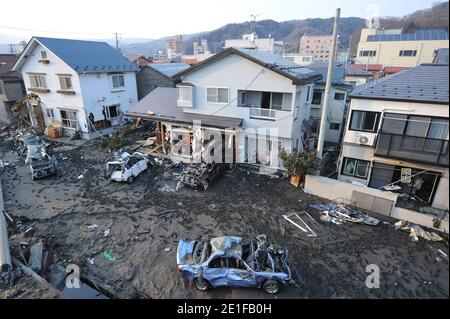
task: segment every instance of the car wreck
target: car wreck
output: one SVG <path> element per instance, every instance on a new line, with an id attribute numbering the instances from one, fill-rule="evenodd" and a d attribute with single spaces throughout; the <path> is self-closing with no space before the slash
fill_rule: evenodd
<path id="1" fill-rule="evenodd" d="M 178 247 L 177 256 L 178 271 L 184 280 L 192 282 L 198 290 L 205 291 L 210 288 L 223 287 L 236 287 L 259 288 L 269 294 L 275 294 L 279 292 L 282 286 L 295 283 L 291 277 L 291 272 L 288 262 L 288 251 L 286 247 L 268 243 L 267 235 L 260 235 L 254 238 L 244 238 L 233 236 L 219 237 L 208 240 L 196 241 L 180 240 Z"/>
<path id="2" fill-rule="evenodd" d="M 32 180 L 38 179 L 57 174 L 57 164 L 56 160 L 51 154 L 50 144 L 33 134 L 29 133 L 24 135 L 17 137 L 15 141 L 15 145 L 16 151 L 19 156 L 25 156 L 25 162 L 29 167 L 32 176 Z"/>
<path id="3" fill-rule="evenodd" d="M 207 190 L 214 180 L 221 176 L 224 171 L 226 170 L 227 166 L 226 164 L 210 163 L 208 164 L 204 163 L 199 164 L 191 164 L 184 169 L 182 173 L 180 178 L 180 182 L 186 185 L 196 189 L 203 190 Z"/>
<path id="4" fill-rule="evenodd" d="M 122 182 L 133 183 L 134 179 L 143 172 L 148 170 L 151 164 L 150 160 L 148 156 L 140 152 L 136 152 L 130 155 L 128 152 L 122 152 L 121 154 L 116 156 L 116 159 L 107 163 L 106 174 L 109 179 L 113 181 Z"/>

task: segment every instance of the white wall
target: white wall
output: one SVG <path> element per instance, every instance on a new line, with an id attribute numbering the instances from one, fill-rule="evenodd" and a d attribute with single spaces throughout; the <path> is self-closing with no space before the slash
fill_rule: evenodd
<path id="1" fill-rule="evenodd" d="M 237 107 L 237 94 L 239 90 L 260 91 L 287 93 L 295 94 L 300 88 L 292 84 L 292 80 L 287 78 L 246 59 L 236 55 L 232 55 L 198 70 L 184 77 L 182 81 L 194 84 L 194 108 L 184 108 L 184 112 L 204 114 L 213 114 L 217 116 L 235 117 L 243 119 L 243 128 L 256 127 L 260 127 L 277 128 L 279 136 L 285 138 L 291 138 L 294 112 L 293 108 L 289 111 L 280 111 L 276 112 L 276 121 L 271 121 L 254 119 L 250 119 L 249 114 L 249 108 L 241 107 Z M 230 105 L 224 108 L 225 104 L 209 104 L 206 100 L 206 87 L 224 87 L 229 88 L 229 99 Z M 264 68 L 264 73 L 260 75 L 251 85 L 251 83 Z"/>

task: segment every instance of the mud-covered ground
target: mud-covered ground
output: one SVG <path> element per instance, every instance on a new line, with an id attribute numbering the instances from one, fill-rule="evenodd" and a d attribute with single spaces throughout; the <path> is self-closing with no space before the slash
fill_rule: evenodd
<path id="1" fill-rule="evenodd" d="M 175 255 L 179 238 L 199 239 L 210 236 L 267 234 L 272 242 L 286 245 L 290 253 L 289 261 L 298 287 L 285 288 L 276 298 L 449 298 L 449 272 L 448 261 L 438 250 L 448 253 L 448 248 L 442 243 L 433 243 L 422 239 L 414 243 L 407 232 L 395 232 L 392 219 L 375 227 L 360 225 L 336 225 L 319 222 L 319 213 L 308 206 L 312 203 L 327 203 L 323 200 L 310 196 L 291 186 L 286 179 L 259 175 L 238 169 L 226 174 L 205 192 L 184 188 L 174 192 L 165 192 L 160 189 L 167 184 L 175 190 L 177 169 L 165 165 L 152 168 L 149 173 L 139 176 L 132 185 L 113 183 L 104 178 L 104 168 L 110 154 L 102 149 L 98 142 L 89 142 L 80 148 L 60 147 L 55 149 L 60 168 L 60 176 L 33 181 L 23 163 L 15 162 L 8 145 L 0 145 L 0 158 L 9 158 L 12 165 L 7 166 L 1 176 L 6 209 L 10 214 L 24 223 L 24 227 L 33 226 L 37 237 L 45 241 L 45 246 L 53 255 L 54 262 L 64 265 L 74 263 L 80 266 L 82 278 L 121 298 L 273 298 L 255 289 L 220 289 L 202 293 L 184 283 L 177 272 Z M 311 223 L 311 227 L 319 234 L 318 238 L 307 238 L 299 229 L 283 220 L 282 214 L 307 210 L 319 224 Z M 381 270 L 380 289 L 366 289 L 366 267 L 370 264 L 377 264 Z M 158 213 L 174 210 L 163 218 L 157 218 Z M 92 230 L 87 227 L 93 223 L 99 226 Z M 110 235 L 105 237 L 104 231 L 110 229 Z"/>

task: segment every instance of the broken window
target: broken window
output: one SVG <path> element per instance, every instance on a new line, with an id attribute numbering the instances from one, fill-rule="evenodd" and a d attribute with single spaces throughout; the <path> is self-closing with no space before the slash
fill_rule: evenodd
<path id="1" fill-rule="evenodd" d="M 354 177 L 366 179 L 367 178 L 369 169 L 370 163 L 369 161 L 362 160 L 350 158 L 345 157 L 342 172 L 343 175 L 352 176 Z"/>

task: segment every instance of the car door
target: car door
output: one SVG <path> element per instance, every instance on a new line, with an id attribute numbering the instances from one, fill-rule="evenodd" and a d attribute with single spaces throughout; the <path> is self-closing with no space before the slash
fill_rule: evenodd
<path id="1" fill-rule="evenodd" d="M 228 269 L 226 267 L 226 259 L 219 257 L 213 257 L 208 263 L 207 261 L 207 266 L 203 268 L 203 278 L 207 279 L 212 286 L 217 287 L 227 286 L 228 283 L 227 278 Z"/>
<path id="2" fill-rule="evenodd" d="M 237 258 L 228 258 L 228 267 L 229 267 L 227 275 L 228 285 L 232 287 L 257 287 L 257 279 L 254 272 L 239 259 Z"/>

